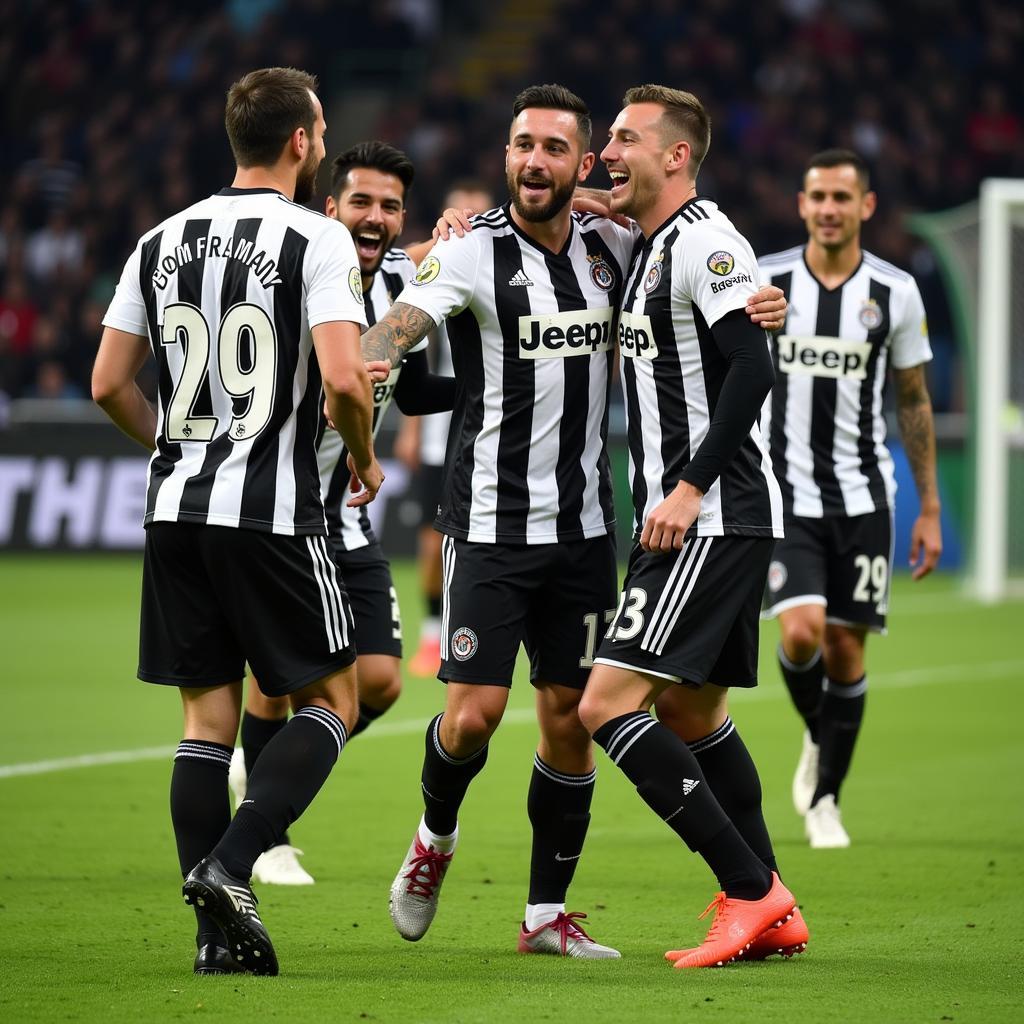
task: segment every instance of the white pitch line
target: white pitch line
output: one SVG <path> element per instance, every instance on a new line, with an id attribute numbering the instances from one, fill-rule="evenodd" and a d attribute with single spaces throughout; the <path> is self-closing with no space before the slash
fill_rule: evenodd
<path id="1" fill-rule="evenodd" d="M 1024 660 L 960 664 L 911 669 L 887 673 L 869 674 L 869 684 L 872 689 L 897 689 L 958 682 L 968 675 L 971 680 L 1024 679 Z M 11 765 L 0 765 L 0 779 L 43 774 L 73 769 L 165 759 L 174 756 L 177 746 L 161 746 L 122 751 L 114 751 Z M 430 717 L 378 723 L 360 737 L 360 743 L 374 739 L 423 733 Z M 737 692 L 740 701 L 779 700 L 788 696 L 782 687 L 769 689 L 759 688 Z M 535 711 L 531 708 L 507 710 L 501 721 L 513 725 L 535 722 Z"/>

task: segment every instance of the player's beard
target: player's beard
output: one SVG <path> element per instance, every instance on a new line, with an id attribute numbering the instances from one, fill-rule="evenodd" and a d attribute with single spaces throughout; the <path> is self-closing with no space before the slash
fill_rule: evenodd
<path id="1" fill-rule="evenodd" d="M 311 148 L 299 169 L 295 188 L 294 201 L 299 204 L 304 205 L 308 204 L 315 194 L 316 179 L 320 161 L 315 155 Z"/>
<path id="2" fill-rule="evenodd" d="M 550 183 L 552 190 L 550 200 L 541 206 L 528 206 L 521 201 L 520 190 L 523 181 L 528 175 L 514 176 L 513 171 L 507 171 L 507 185 L 512 202 L 518 214 L 523 220 L 533 223 L 548 221 L 558 214 L 571 200 L 576 188 L 575 178 L 560 186 L 552 179 Z"/>

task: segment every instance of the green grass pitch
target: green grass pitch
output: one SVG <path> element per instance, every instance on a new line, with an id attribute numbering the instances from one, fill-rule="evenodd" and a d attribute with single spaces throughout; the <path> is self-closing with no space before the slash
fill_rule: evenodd
<path id="1" fill-rule="evenodd" d="M 714 893 L 713 877 L 649 811 L 601 752 L 592 827 L 569 907 L 587 912 L 594 937 L 622 949 L 621 961 L 579 962 L 516 955 L 515 941 L 526 892 L 529 846 L 525 799 L 536 735 L 529 685 L 519 678 L 486 767 L 463 806 L 461 845 L 432 931 L 416 945 L 398 939 L 387 916 L 387 890 L 420 813 L 418 781 L 423 725 L 442 703 L 440 683 L 410 678 L 393 712 L 348 748 L 322 794 L 292 832 L 318 884 L 301 890 L 261 887 L 261 907 L 283 965 L 277 979 L 191 975 L 193 915 L 183 904 L 166 802 L 172 749 L 181 733 L 176 693 L 134 681 L 140 563 L 135 559 L 6 558 L 0 559 L 0 649 L 3 655 L 0 767 L 0 1018 L 4 1021 L 363 1021 L 452 1024 L 504 1021 L 654 1022 L 1013 1021 L 1024 1019 L 1020 923 L 1024 915 L 1024 756 L 1024 603 L 982 608 L 962 598 L 952 580 L 897 581 L 889 637 L 870 641 L 868 713 L 842 807 L 854 844 L 848 851 L 810 851 L 789 801 L 789 784 L 801 734 L 773 664 L 776 627 L 764 625 L 761 688 L 735 698 L 732 713 L 761 769 L 766 814 L 785 876 L 801 902 L 813 935 L 809 951 L 795 960 L 735 965 L 719 971 L 676 972 L 661 959 L 664 950 L 700 940 L 707 923 L 695 920 Z M 14 775 L 9 766 L 107 752 L 128 752 L 110 764 Z M 418 611 L 412 566 L 395 566 L 408 638 L 416 636 Z"/>

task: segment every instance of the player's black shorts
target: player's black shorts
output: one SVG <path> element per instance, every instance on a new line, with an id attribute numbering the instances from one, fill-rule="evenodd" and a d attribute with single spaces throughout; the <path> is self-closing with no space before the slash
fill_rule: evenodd
<path id="1" fill-rule="evenodd" d="M 470 542 L 444 536 L 442 544 L 443 577 L 440 678 L 449 681 L 510 686 L 519 645 L 524 643 L 531 662 L 531 682 L 559 684 L 580 689 L 585 686 L 596 646 L 614 608 L 617 586 L 617 569 L 613 536 L 542 545 L 519 545 Z"/>
<path id="2" fill-rule="evenodd" d="M 334 539 L 329 539 L 353 613 L 355 645 L 359 655 L 382 654 L 402 658 L 402 631 L 398 600 L 388 563 L 378 542 L 359 548 L 346 551 Z"/>
<path id="3" fill-rule="evenodd" d="M 598 650 L 596 662 L 642 671 L 677 682 L 699 685 L 709 682 L 720 686 L 747 687 L 757 686 L 759 608 L 775 539 L 731 536 L 687 539 L 681 552 L 654 555 L 634 544 L 616 614 Z"/>
<path id="4" fill-rule="evenodd" d="M 420 507 L 420 526 L 433 526 L 441 500 L 443 477 L 443 466 L 421 463 L 417 472 L 417 490 Z"/>
<path id="5" fill-rule="evenodd" d="M 186 687 L 208 687 L 242 680 L 247 661 L 266 696 L 284 696 L 351 664 L 355 658 L 351 608 L 325 537 L 276 535 L 245 529 L 175 523 L 153 523 L 146 530 L 141 609 L 139 678 L 148 682 Z"/>
<path id="6" fill-rule="evenodd" d="M 819 518 L 790 517 L 785 520 L 785 538 L 778 542 L 769 570 L 762 617 L 771 618 L 792 607 L 817 604 L 826 607 L 827 622 L 885 632 L 891 575 L 893 534 L 891 510 L 883 509 L 860 516 Z"/>

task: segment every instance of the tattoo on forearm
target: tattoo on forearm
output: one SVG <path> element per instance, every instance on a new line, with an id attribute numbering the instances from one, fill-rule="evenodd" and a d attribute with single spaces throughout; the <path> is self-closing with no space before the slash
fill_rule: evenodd
<path id="1" fill-rule="evenodd" d="M 399 301 L 378 322 L 362 335 L 361 342 L 364 361 L 385 360 L 395 366 L 413 346 L 435 327 L 433 317 L 414 306 Z"/>
<path id="2" fill-rule="evenodd" d="M 904 446 L 913 475 L 920 500 L 937 498 L 936 465 L 934 427 L 931 403 L 924 381 L 923 371 L 896 372 L 897 394 L 897 417 Z"/>

